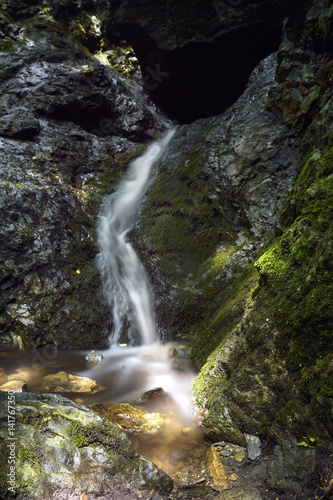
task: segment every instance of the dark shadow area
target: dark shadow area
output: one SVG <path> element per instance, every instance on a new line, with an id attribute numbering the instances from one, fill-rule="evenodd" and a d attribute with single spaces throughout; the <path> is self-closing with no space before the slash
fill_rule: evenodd
<path id="1" fill-rule="evenodd" d="M 197 43 L 193 42 L 173 51 L 162 53 L 151 53 L 151 62 L 142 65 L 143 78 L 146 89 L 155 103 L 172 118 L 183 123 L 189 123 L 199 118 L 207 117 L 219 114 L 226 110 L 243 92 L 251 72 L 263 58 L 276 51 L 280 43 L 281 35 L 281 27 L 268 27 L 262 23 L 237 30 L 212 42 Z"/>

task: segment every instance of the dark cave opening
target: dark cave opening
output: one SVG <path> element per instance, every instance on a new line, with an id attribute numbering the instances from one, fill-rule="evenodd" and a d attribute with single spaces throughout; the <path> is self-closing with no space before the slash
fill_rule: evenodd
<path id="1" fill-rule="evenodd" d="M 252 71 L 262 59 L 277 50 L 281 39 L 281 27 L 267 27 L 263 22 L 230 32 L 211 42 L 192 42 L 183 47 L 168 52 L 156 51 L 145 52 L 137 51 L 143 75 L 144 85 L 153 101 L 171 118 L 182 123 L 189 123 L 199 118 L 203 118 L 219 114 L 226 110 L 243 92 Z"/>

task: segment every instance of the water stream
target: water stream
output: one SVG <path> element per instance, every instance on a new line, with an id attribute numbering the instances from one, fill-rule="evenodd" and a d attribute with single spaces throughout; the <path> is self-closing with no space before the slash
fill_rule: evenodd
<path id="1" fill-rule="evenodd" d="M 104 295 L 113 312 L 113 331 L 111 337 L 112 344 L 117 344 L 125 323 L 128 331 L 127 335 L 133 342 L 134 331 L 138 332 L 142 344 L 150 344 L 157 340 L 157 330 L 154 318 L 151 295 L 144 268 L 136 254 L 131 244 L 126 238 L 128 231 L 134 227 L 139 211 L 140 204 L 153 178 L 154 168 L 174 134 L 175 130 L 171 128 L 162 138 L 151 145 L 144 154 L 131 163 L 126 180 L 122 182 L 116 192 L 107 197 L 103 204 L 99 219 L 98 230 L 98 243 L 101 250 L 97 259 L 98 265 L 102 278 Z M 133 318 L 136 328 L 133 328 L 133 321 L 128 322 Z"/>
<path id="2" fill-rule="evenodd" d="M 101 384 L 113 388 L 108 390 L 108 400 L 115 402 L 135 402 L 137 397 L 145 392 L 161 388 L 167 397 L 145 402 L 149 411 L 160 412 L 169 415 L 162 431 L 156 436 L 138 435 L 133 443 L 140 452 L 170 473 L 175 473 L 179 468 L 181 455 L 187 461 L 191 452 L 205 451 L 201 431 L 193 415 L 192 407 L 191 386 L 195 373 L 188 358 L 186 346 L 158 342 L 157 327 L 155 322 L 150 289 L 143 266 L 126 236 L 137 220 L 142 200 L 154 176 L 156 166 L 176 131 L 172 128 L 159 140 L 151 145 L 144 154 L 131 164 L 126 178 L 120 185 L 116 192 L 110 195 L 103 204 L 98 224 L 98 242 L 101 250 L 98 256 L 98 265 L 103 281 L 103 289 L 107 302 L 113 311 L 113 330 L 111 340 L 111 348 L 105 353 L 103 367 L 88 371 L 83 374 L 93 378 L 98 378 Z M 139 334 L 141 346 L 117 346 L 125 325 L 128 339 L 138 341 L 132 335 Z M 174 359 L 173 354 L 174 350 L 177 354 L 178 359 Z"/>
<path id="3" fill-rule="evenodd" d="M 26 381 L 28 392 L 45 392 L 42 376 L 62 371 L 91 378 L 97 382 L 99 389 L 95 394 L 67 392 L 63 395 L 86 405 L 97 403 L 129 403 L 135 405 L 141 395 L 145 392 L 161 388 L 165 397 L 152 399 L 144 403 L 140 402 L 138 407 L 145 406 L 149 412 L 161 412 L 167 416 L 162 432 L 151 435 L 131 435 L 132 443 L 138 451 L 153 461 L 173 477 L 185 475 L 190 462 L 195 470 L 202 469 L 206 450 L 201 430 L 193 414 L 191 386 L 195 375 L 195 370 L 188 356 L 189 346 L 178 342 L 163 343 L 158 340 L 150 290 L 144 268 L 126 236 L 137 220 L 143 198 L 154 176 L 156 166 L 174 135 L 175 129 L 167 131 L 160 139 L 147 148 L 146 152 L 132 163 L 125 179 L 114 193 L 107 197 L 101 209 L 98 227 L 98 242 L 101 249 L 97 259 L 103 282 L 104 294 L 113 316 L 113 328 L 110 348 L 104 351 L 102 364 L 90 365 L 86 359 L 88 351 L 57 351 L 51 356 L 45 349 L 32 353 L 24 353 L 11 348 L 0 356 L 0 364 L 5 370 L 0 382 L 5 381 L 9 378 Z M 132 332 L 128 337 L 139 334 L 139 339 L 134 339 L 133 345 L 118 345 L 124 326 Z"/>

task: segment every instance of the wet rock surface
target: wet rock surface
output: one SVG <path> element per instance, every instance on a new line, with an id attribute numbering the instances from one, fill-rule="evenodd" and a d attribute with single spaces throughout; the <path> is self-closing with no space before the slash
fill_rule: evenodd
<path id="1" fill-rule="evenodd" d="M 0 130 L 0 202 L 3 222 L 0 233 L 1 247 L 1 335 L 5 338 L 20 334 L 27 347 L 43 346 L 47 343 L 62 347 L 106 346 L 111 319 L 104 309 L 100 294 L 100 279 L 95 266 L 95 257 L 98 252 L 95 235 L 96 218 L 103 195 L 111 191 L 113 182 L 126 167 L 132 157 L 141 147 L 139 143 L 149 140 L 164 127 L 127 86 L 125 79 L 109 66 L 96 58 L 83 47 L 63 24 L 55 22 L 49 11 L 38 8 L 37 4 L 26 9 L 20 4 L 15 15 L 7 2 L 3 2 L 1 7 L 5 13 L 2 18 L 8 42 L 0 52 L 1 67 Z M 90 309 L 86 308 L 80 298 L 89 296 Z M 90 332 L 89 338 L 82 332 Z M 22 17 L 17 20 L 20 11 Z"/>
<path id="2" fill-rule="evenodd" d="M 139 432 L 142 433 L 155 433 L 160 431 L 164 423 L 165 415 L 157 413 L 149 413 L 134 407 L 128 404 L 123 403 L 116 404 L 98 403 L 89 406 L 91 409 L 112 422 L 124 430 L 135 433 Z"/>
<path id="3" fill-rule="evenodd" d="M 270 457 L 268 465 L 268 483 L 272 488 L 280 487 L 294 491 L 299 494 L 302 493 L 302 486 L 299 482 L 306 479 L 314 473 L 316 465 L 316 453 L 315 449 L 307 449 L 297 445 L 296 439 L 285 439 L 281 446 L 276 446 L 273 451 L 273 455 Z"/>
<path id="4" fill-rule="evenodd" d="M 83 491 L 88 495 L 110 490 L 114 486 L 139 488 L 165 493 L 172 489 L 172 480 L 154 465 L 136 453 L 125 434 L 112 424 L 84 406 L 76 404 L 63 397 L 55 395 L 38 395 L 31 393 L 16 394 L 15 416 L 16 420 L 15 438 L 15 449 L 17 460 L 15 493 L 27 494 L 29 498 L 58 498 L 56 491 L 68 488 L 74 491 Z M 5 474 L 9 450 L 7 446 L 8 429 L 1 429 L 1 475 Z M 7 393 L 1 393 L 1 420 L 7 419 L 8 403 Z M 2 495 L 6 496 L 8 484 L 2 476 L 1 485 Z"/>
<path id="5" fill-rule="evenodd" d="M 96 381 L 87 377 L 83 377 L 75 375 L 63 371 L 53 374 L 47 375 L 41 378 L 40 383 L 40 388 L 42 392 L 51 392 L 55 393 L 64 392 L 96 392 L 103 389 L 97 385 Z"/>

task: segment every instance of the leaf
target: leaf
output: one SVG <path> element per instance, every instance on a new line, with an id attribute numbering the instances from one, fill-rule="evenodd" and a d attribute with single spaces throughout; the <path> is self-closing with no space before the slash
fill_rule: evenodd
<path id="1" fill-rule="evenodd" d="M 310 437 L 309 439 L 313 444 L 316 440 L 316 438 Z"/>
<path id="2" fill-rule="evenodd" d="M 78 269 L 76 271 L 77 274 L 80 274 L 81 271 Z"/>
<path id="3" fill-rule="evenodd" d="M 297 444 L 299 446 L 303 446 L 307 447 L 309 445 L 304 441 Z"/>

